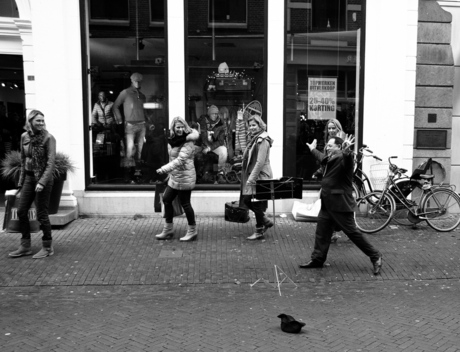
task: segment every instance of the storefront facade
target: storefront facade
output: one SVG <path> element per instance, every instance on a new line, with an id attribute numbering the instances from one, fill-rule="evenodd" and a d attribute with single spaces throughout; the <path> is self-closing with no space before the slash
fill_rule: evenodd
<path id="1" fill-rule="evenodd" d="M 25 105 L 28 109 L 37 108 L 45 112 L 48 128 L 57 137 L 58 149 L 71 154 L 79 167 L 66 183 L 63 199 L 65 205 L 78 206 L 80 214 L 96 215 L 133 214 L 152 214 L 155 184 L 162 180 L 154 171 L 167 161 L 167 131 L 172 117 L 181 116 L 202 133 L 201 145 L 197 147 L 196 163 L 198 182 L 192 201 L 197 213 L 223 213 L 225 202 L 238 199 L 239 187 L 238 172 L 245 130 L 238 123 L 238 114 L 246 119 L 252 114 L 261 114 L 274 141 L 270 158 L 275 177 L 288 176 L 304 179 L 304 200 L 308 202 L 317 198 L 319 183 L 313 178 L 318 166 L 305 145 L 316 139 L 321 149 L 328 137 L 328 121 L 333 117 L 345 133 L 355 135 L 359 144 L 366 143 L 382 158 L 398 154 L 400 166 L 412 169 L 418 155 L 414 148 L 414 132 L 416 117 L 416 86 L 419 1 L 375 1 L 280 1 L 252 0 L 226 1 L 207 0 L 65 1 L 51 0 L 42 2 L 16 1 L 20 18 L 9 20 L 21 39 L 24 64 Z M 293 200 L 276 201 L 277 212 L 290 212 Z M 458 175 L 458 157 L 452 153 L 450 175 Z M 449 135 L 459 128 L 454 107 Z M 222 138 L 209 137 L 209 129 L 224 131 Z M 218 120 L 205 116 L 215 111 Z M 214 153 L 203 152 L 208 145 Z M 133 84 L 140 84 L 140 89 L 133 89 Z"/>

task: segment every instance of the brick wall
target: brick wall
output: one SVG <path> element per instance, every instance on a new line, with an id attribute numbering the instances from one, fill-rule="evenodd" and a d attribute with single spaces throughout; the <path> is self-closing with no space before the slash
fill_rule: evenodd
<path id="1" fill-rule="evenodd" d="M 452 15 L 448 12 L 443 10 L 435 0 L 420 0 L 419 8 L 417 50 L 416 87 L 414 133 L 414 167 L 430 156 L 445 166 L 447 177 L 446 182 L 449 182 L 451 159 L 451 139 L 453 98 L 454 64 L 451 42 L 451 29 Z M 417 133 L 422 130 L 447 131 L 447 149 L 421 149 L 416 146 Z"/>

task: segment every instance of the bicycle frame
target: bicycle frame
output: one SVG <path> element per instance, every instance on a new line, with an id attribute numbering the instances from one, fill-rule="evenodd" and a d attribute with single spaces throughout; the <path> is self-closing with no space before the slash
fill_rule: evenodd
<path id="1" fill-rule="evenodd" d="M 360 167 L 365 156 L 366 157 L 372 157 L 377 160 L 382 161 L 379 157 L 372 155 L 367 155 L 363 153 L 366 151 L 370 153 L 374 153 L 366 146 L 368 145 L 363 145 L 356 154 L 356 164 L 353 176 L 353 182 L 356 184 L 358 193 L 357 198 L 363 197 L 367 194 L 374 191 L 369 177 L 367 175 Z"/>

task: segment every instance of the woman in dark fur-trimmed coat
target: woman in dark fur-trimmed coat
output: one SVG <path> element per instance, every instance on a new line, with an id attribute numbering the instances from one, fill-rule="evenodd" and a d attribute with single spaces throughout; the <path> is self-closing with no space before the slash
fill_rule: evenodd
<path id="1" fill-rule="evenodd" d="M 199 137 L 198 131 L 192 129 L 184 119 L 180 117 L 175 117 L 171 123 L 170 128 L 170 136 L 168 139 L 168 145 L 170 162 L 157 170 L 157 174 L 169 174 L 168 186 L 167 186 L 163 196 L 163 201 L 165 208 L 165 224 L 162 232 L 155 237 L 159 240 L 164 240 L 173 237 L 174 233 L 173 226 L 173 200 L 178 197 L 186 215 L 188 223 L 188 230 L 184 237 L 180 237 L 180 241 L 192 241 L 197 239 L 197 234 L 194 210 L 190 202 L 192 190 L 194 189 L 196 181 L 196 173 L 194 165 L 195 143 Z"/>

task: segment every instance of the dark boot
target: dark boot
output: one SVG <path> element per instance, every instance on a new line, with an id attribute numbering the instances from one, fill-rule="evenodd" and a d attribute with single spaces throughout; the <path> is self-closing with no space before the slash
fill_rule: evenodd
<path id="1" fill-rule="evenodd" d="M 265 214 L 263 219 L 264 225 L 264 232 L 268 230 L 270 228 L 274 226 L 274 224 Z"/>
<path id="2" fill-rule="evenodd" d="M 31 239 L 21 239 L 20 245 L 18 249 L 15 251 L 9 253 L 9 256 L 12 257 L 16 257 L 27 256 L 32 254 L 31 245 Z"/>
<path id="3" fill-rule="evenodd" d="M 54 250 L 52 246 L 52 240 L 43 240 L 42 243 L 42 249 L 32 257 L 35 259 L 41 259 L 50 256 L 54 254 Z"/>

